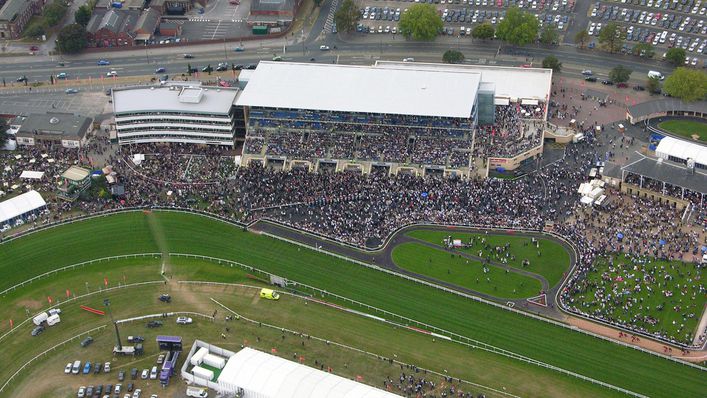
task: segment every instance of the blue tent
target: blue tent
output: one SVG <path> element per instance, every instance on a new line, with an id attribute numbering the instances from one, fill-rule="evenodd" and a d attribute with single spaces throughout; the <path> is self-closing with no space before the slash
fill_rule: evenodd
<path id="1" fill-rule="evenodd" d="M 428 197 L 428 193 L 426 192 L 422 192 L 421 195 L 421 197 L 426 198 Z"/>
<path id="2" fill-rule="evenodd" d="M 496 171 L 500 173 L 503 173 L 507 170 L 503 167 L 498 167 L 497 166 Z"/>
<path id="3" fill-rule="evenodd" d="M 617 232 L 617 236 L 616 234 L 618 240 L 621 241 L 623 239 L 624 235 L 624 234 L 619 232 L 618 234 Z"/>
<path id="4" fill-rule="evenodd" d="M 703 246 L 702 245 L 701 250 L 703 253 L 707 253 L 707 246 Z"/>
<path id="5" fill-rule="evenodd" d="M 666 241 L 662 239 L 659 240 L 659 245 L 664 246 L 666 243 Z"/>

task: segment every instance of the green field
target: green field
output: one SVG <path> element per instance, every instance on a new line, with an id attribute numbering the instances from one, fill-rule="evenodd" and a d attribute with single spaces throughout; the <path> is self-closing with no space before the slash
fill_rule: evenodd
<path id="1" fill-rule="evenodd" d="M 707 142 L 707 123 L 690 120 L 667 120 L 669 121 L 664 121 L 658 124 L 658 127 L 674 134 L 693 139 L 692 135 L 698 135 L 700 141 Z"/>
<path id="2" fill-rule="evenodd" d="M 572 296 L 577 309 L 588 314 L 601 316 L 613 322 L 633 324 L 646 330 L 652 334 L 657 332 L 669 339 L 687 343 L 691 343 L 704 307 L 707 302 L 707 297 L 704 293 L 706 285 L 700 268 L 690 263 L 653 260 L 636 268 L 634 264 L 621 256 L 616 256 L 614 266 L 610 266 L 608 257 L 599 257 L 592 270 L 588 272 L 586 280 L 577 285 L 578 291 Z M 613 311 L 604 311 L 598 296 L 609 298 L 612 302 Z M 651 291 L 645 288 L 645 278 L 656 278 L 652 285 L 657 287 Z M 674 292 L 673 296 L 665 296 L 668 291 Z"/>
<path id="3" fill-rule="evenodd" d="M 539 294 L 542 286 L 539 280 L 523 275 L 512 272 L 507 272 L 499 267 L 491 266 L 484 267 L 479 261 L 469 260 L 453 254 L 417 243 L 404 243 L 394 248 L 392 255 L 393 260 L 397 266 L 410 271 L 482 293 L 499 298 L 512 299 L 532 297 Z"/>
<path id="4" fill-rule="evenodd" d="M 105 256 L 107 251 L 128 253 L 157 250 L 145 218 L 155 217 L 165 234 L 164 242 L 170 252 L 202 254 L 236 260 L 270 272 L 406 316 L 593 378 L 653 397 L 674 397 L 677 391 L 683 397 L 703 397 L 707 386 L 707 379 L 702 371 L 522 316 L 382 273 L 277 240 L 246 232 L 239 228 L 195 215 L 162 212 L 146 215 L 141 212 L 133 212 L 77 223 L 34 234 L 1 246 L 3 253 L 0 271 L 4 277 L 2 285 L 11 285 L 30 276 L 74 262 Z M 31 264 L 32 270 L 22 269 L 27 264 Z M 124 244 L 115 244 L 115 238 Z"/>
<path id="5" fill-rule="evenodd" d="M 507 234 L 488 234 L 466 233 L 451 231 L 440 231 L 418 230 L 406 233 L 408 236 L 438 245 L 443 246 L 443 239 L 451 235 L 453 239 L 460 239 L 464 243 L 469 243 L 472 238 L 474 243 L 468 248 L 459 248 L 454 250 L 488 259 L 497 262 L 503 262 L 509 266 L 537 274 L 545 278 L 551 287 L 560 282 L 564 273 L 569 269 L 570 257 L 566 249 L 557 242 L 547 239 L 538 239 L 539 248 L 532 244 L 530 237 L 518 236 Z M 494 247 L 501 247 L 508 244 L 508 250 L 500 254 L 495 253 Z M 529 260 L 530 265 L 524 267 L 522 263 L 524 259 Z M 509 256 L 504 255 L 507 251 Z M 538 252 L 542 253 L 539 257 Z"/>

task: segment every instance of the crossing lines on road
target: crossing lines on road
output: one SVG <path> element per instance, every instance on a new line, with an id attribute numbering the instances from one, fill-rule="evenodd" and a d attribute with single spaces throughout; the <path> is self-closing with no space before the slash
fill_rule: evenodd
<path id="1" fill-rule="evenodd" d="M 330 31 L 332 27 L 334 18 L 334 15 L 338 7 L 338 4 L 339 0 L 333 0 L 324 26 L 324 31 Z"/>

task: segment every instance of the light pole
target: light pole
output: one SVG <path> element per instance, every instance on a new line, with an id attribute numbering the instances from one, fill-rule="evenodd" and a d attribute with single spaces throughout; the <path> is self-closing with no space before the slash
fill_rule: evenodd
<path id="1" fill-rule="evenodd" d="M 117 343 L 117 347 L 120 352 L 122 350 L 122 346 L 117 323 L 114 321 L 112 313 L 110 306 L 110 300 L 106 298 L 103 302 L 106 307 L 112 322 L 113 322 L 115 328 Z"/>

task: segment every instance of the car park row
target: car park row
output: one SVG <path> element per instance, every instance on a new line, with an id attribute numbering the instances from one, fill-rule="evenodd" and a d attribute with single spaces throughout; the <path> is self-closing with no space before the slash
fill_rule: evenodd
<path id="1" fill-rule="evenodd" d="M 142 398 L 142 390 L 139 388 L 135 388 L 135 383 L 131 382 L 123 383 L 126 379 L 126 371 L 121 369 L 118 373 L 118 383 L 114 385 L 110 384 L 103 385 L 101 384 L 85 386 L 80 386 L 77 391 L 77 398 L 90 398 L 94 397 L 103 398 L 121 398 L 120 394 L 125 394 L 122 398 Z M 111 362 L 104 363 L 100 362 L 92 363 L 89 360 L 82 364 L 82 362 L 78 360 L 72 363 L 67 363 L 64 370 L 64 374 L 85 375 L 92 373 L 95 375 L 102 373 L 109 373 L 111 370 Z M 158 376 L 158 367 L 154 366 L 150 369 L 144 369 L 140 372 L 137 368 L 132 368 L 130 372 L 130 380 L 137 380 L 139 378 L 143 380 L 156 380 Z M 160 355 L 157 361 L 159 365 L 164 358 L 164 355 Z M 149 398 L 158 398 L 157 394 L 152 394 Z"/>

